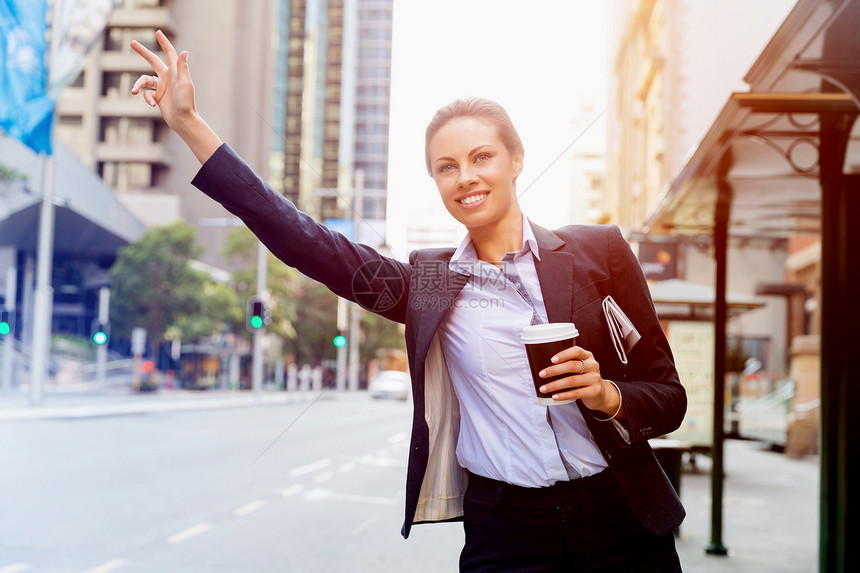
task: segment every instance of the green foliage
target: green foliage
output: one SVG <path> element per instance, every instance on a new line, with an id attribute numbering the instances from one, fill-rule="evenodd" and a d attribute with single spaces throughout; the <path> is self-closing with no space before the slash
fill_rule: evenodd
<path id="1" fill-rule="evenodd" d="M 388 349 L 406 349 L 404 335 L 402 328 L 399 324 L 370 312 L 362 312 L 360 323 L 361 323 L 362 337 L 360 344 L 360 354 L 367 359 L 374 358 L 379 350 Z"/>
<path id="2" fill-rule="evenodd" d="M 267 327 L 267 331 L 278 335 L 285 339 L 291 339 L 295 337 L 296 308 L 298 304 L 295 295 L 304 279 L 298 271 L 285 265 L 267 251 L 267 289 L 270 296 L 265 302 L 270 314 L 271 324 Z M 233 287 L 244 308 L 246 301 L 256 295 L 256 279 L 259 242 L 253 234 L 244 226 L 230 232 L 221 253 L 242 261 L 255 261 L 252 265 L 245 265 L 245 269 L 233 272 Z M 237 332 L 244 332 L 244 327 L 237 328 Z M 244 309 L 240 322 L 244 320 Z"/>
<path id="3" fill-rule="evenodd" d="M 288 340 L 285 348 L 295 355 L 298 363 L 318 364 L 325 359 L 335 359 L 336 351 L 332 343 L 333 337 L 337 335 L 337 297 L 325 286 L 315 281 L 306 278 L 302 281 L 301 288 L 297 289 L 294 294 L 297 305 L 295 326 L 296 336 Z"/>
<path id="4" fill-rule="evenodd" d="M 267 289 L 270 297 L 265 301 L 270 310 L 272 322 L 267 331 L 280 335 L 285 342 L 284 350 L 295 355 L 298 364 L 319 364 L 322 360 L 335 358 L 336 352 L 331 340 L 337 333 L 337 297 L 325 286 L 304 276 L 293 268 L 286 266 L 269 252 L 267 274 Z M 362 334 L 360 344 L 360 355 L 366 360 L 374 357 L 379 349 L 405 349 L 402 331 L 398 325 L 372 313 L 362 311 L 361 318 Z M 242 261 L 257 261 L 258 241 L 247 228 L 241 227 L 230 233 L 222 253 Z M 238 271 L 233 274 L 235 288 L 240 300 L 245 301 L 256 293 L 256 263 L 246 270 Z"/>
<path id="5" fill-rule="evenodd" d="M 180 222 L 169 226 L 150 229 L 136 242 L 120 250 L 118 257 L 109 274 L 113 286 L 111 297 L 111 325 L 113 334 L 128 337 L 133 327 L 144 327 L 154 349 L 161 340 L 178 338 L 188 341 L 214 334 L 225 323 L 242 322 L 241 309 L 234 294 L 229 288 L 211 283 L 205 273 L 192 268 L 188 263 L 200 254 L 202 248 L 196 243 L 194 227 L 186 223 Z"/>
<path id="6" fill-rule="evenodd" d="M 226 326 L 234 332 L 240 331 L 244 319 L 243 306 L 233 288 L 228 285 L 208 282 L 203 288 L 200 312 L 192 314 L 181 314 L 167 330 L 165 334 L 165 339 L 191 341 L 202 339 L 220 331 Z"/>
<path id="7" fill-rule="evenodd" d="M 0 182 L 11 182 L 28 179 L 28 176 L 24 173 L 20 172 L 13 168 L 0 164 Z"/>
<path id="8" fill-rule="evenodd" d="M 336 319 L 337 297 L 324 286 L 304 276 L 296 270 L 284 264 L 271 254 L 267 252 L 267 285 L 268 297 L 265 302 L 270 312 L 271 323 L 266 331 L 279 335 L 285 342 L 284 351 L 294 354 L 299 363 L 318 364 L 322 359 L 335 358 L 331 340 L 336 333 Z M 244 270 L 233 272 L 234 286 L 240 299 L 244 301 L 256 294 L 256 279 L 259 242 L 247 228 L 241 226 L 229 234 L 222 253 L 242 261 L 255 261 Z"/>

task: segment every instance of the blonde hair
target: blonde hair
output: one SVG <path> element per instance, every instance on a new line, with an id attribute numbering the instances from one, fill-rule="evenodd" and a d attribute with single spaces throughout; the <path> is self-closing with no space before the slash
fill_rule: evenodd
<path id="1" fill-rule="evenodd" d="M 456 100 L 438 110 L 426 128 L 425 137 L 425 160 L 428 174 L 432 175 L 432 171 L 429 150 L 429 145 L 432 138 L 442 127 L 454 118 L 463 117 L 473 117 L 488 120 L 497 127 L 499 137 L 510 153 L 524 155 L 524 148 L 521 140 L 506 110 L 499 104 L 491 100 L 483 98 L 470 97 Z"/>

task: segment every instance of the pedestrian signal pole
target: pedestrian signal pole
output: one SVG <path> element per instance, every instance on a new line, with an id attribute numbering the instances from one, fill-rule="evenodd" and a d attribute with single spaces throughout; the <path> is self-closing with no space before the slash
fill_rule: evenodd
<path id="1" fill-rule="evenodd" d="M 347 328 L 347 308 L 348 302 L 344 299 L 338 296 L 337 309 L 337 320 L 338 336 L 332 341 L 337 350 L 336 355 L 337 372 L 336 373 L 336 389 L 339 393 L 346 389 L 347 369 L 347 341 L 345 335 Z"/>
<path id="2" fill-rule="evenodd" d="M 11 391 L 12 381 L 14 374 L 14 349 L 15 323 L 17 287 L 17 270 L 14 264 L 8 268 L 6 279 L 5 302 L 4 310 L 6 314 L 3 319 L 7 327 L 3 328 L 3 323 L 0 323 L 0 330 L 8 330 L 8 334 L 1 334 L 3 349 L 2 380 L 2 390 L 7 393 Z"/>
<path id="3" fill-rule="evenodd" d="M 109 336 L 109 309 L 110 289 L 106 286 L 102 286 L 99 290 L 99 304 L 97 321 L 101 327 L 98 339 L 93 340 L 97 344 L 96 353 L 96 379 L 97 387 L 100 391 L 105 389 L 106 385 L 106 371 L 107 355 Z M 94 336 L 99 333 L 94 332 Z"/>

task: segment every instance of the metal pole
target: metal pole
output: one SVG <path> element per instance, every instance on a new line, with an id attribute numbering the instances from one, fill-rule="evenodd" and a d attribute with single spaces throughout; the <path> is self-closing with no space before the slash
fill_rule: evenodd
<path id="1" fill-rule="evenodd" d="M 55 160 L 53 156 L 44 155 L 43 160 L 43 193 L 40 214 L 40 220 L 33 325 L 32 352 L 30 374 L 30 403 L 35 406 L 41 405 L 49 354 L 53 293 L 50 282 L 53 259 L 54 219 L 53 189 L 54 185 Z"/>
<path id="2" fill-rule="evenodd" d="M 99 344 L 96 350 L 96 380 L 98 391 L 104 391 L 106 387 L 107 344 Z M 99 298 L 98 321 L 106 326 L 109 321 L 109 310 L 110 288 L 106 286 L 102 286 L 99 290 Z"/>
<path id="3" fill-rule="evenodd" d="M 16 303 L 17 289 L 17 270 L 16 263 L 14 263 L 7 270 L 5 297 L 5 308 L 9 311 L 11 331 L 4 339 L 3 346 L 3 363 L 2 368 L 3 386 L 3 391 L 8 394 L 11 390 L 15 363 L 14 351 Z"/>
<path id="4" fill-rule="evenodd" d="M 36 284 L 33 317 L 33 335 L 31 351 L 30 376 L 31 404 L 35 406 L 41 405 L 44 383 L 49 357 L 53 294 L 51 286 L 51 273 L 53 264 L 54 210 L 53 198 L 55 179 L 55 159 L 53 155 L 43 155 L 42 203 L 40 213 L 40 220 Z M 56 62 L 60 36 L 53 27 L 60 21 L 60 3 L 55 1 L 52 14 L 49 58 L 48 65 L 49 69 Z M 53 121 L 49 137 L 53 140 Z"/>
<path id="5" fill-rule="evenodd" d="M 359 377 L 361 362 L 359 348 L 361 310 L 358 304 L 352 303 L 350 307 L 349 342 L 348 390 L 352 391 L 357 391 L 359 386 Z"/>
<path id="6" fill-rule="evenodd" d="M 337 352 L 336 391 L 341 392 L 346 389 L 347 361 L 347 350 L 346 346 L 339 346 Z M 348 319 L 348 312 L 347 307 L 348 303 L 345 299 L 338 297 L 337 308 L 337 328 L 339 334 L 346 331 Z"/>
<path id="7" fill-rule="evenodd" d="M 254 395 L 260 395 L 262 391 L 263 379 L 263 343 L 266 329 L 262 328 L 256 331 L 254 335 L 252 365 L 252 387 Z M 267 298 L 266 293 L 268 251 L 262 243 L 259 243 L 258 248 L 257 275 L 257 295 L 258 299 L 265 302 Z"/>
<path id="8" fill-rule="evenodd" d="M 860 245 L 860 233 L 856 221 L 860 208 L 860 176 L 843 174 L 845 154 L 856 116 L 850 115 L 838 116 L 821 114 L 820 177 L 822 194 L 821 249 L 821 418 L 819 571 L 826 573 L 853 570 L 851 545 L 857 537 L 856 496 L 850 495 L 853 472 L 857 472 L 858 446 L 857 409 L 859 400 L 856 380 L 856 325 L 860 318 L 860 304 L 857 297 L 858 270 L 854 261 Z"/>
<path id="9" fill-rule="evenodd" d="M 348 387 L 350 391 L 358 391 L 359 371 L 361 363 L 359 348 L 360 328 L 360 318 L 361 310 L 357 304 L 353 303 L 350 307 L 349 342 L 349 374 Z M 363 192 L 364 182 L 364 170 L 358 169 L 355 175 L 353 198 L 353 215 L 354 237 L 355 242 L 362 242 L 360 231 L 364 212 L 364 196 Z"/>
<path id="10" fill-rule="evenodd" d="M 725 378 L 726 344 L 726 328 L 727 312 L 726 295 L 728 227 L 732 197 L 732 191 L 728 184 L 723 181 L 718 184 L 718 196 L 714 227 L 714 254 L 716 266 L 714 316 L 715 331 L 714 350 L 714 393 L 712 471 L 711 477 L 712 495 L 711 541 L 706 550 L 707 554 L 724 556 L 729 553 L 722 540 L 724 467 L 723 463 L 724 449 Z"/>

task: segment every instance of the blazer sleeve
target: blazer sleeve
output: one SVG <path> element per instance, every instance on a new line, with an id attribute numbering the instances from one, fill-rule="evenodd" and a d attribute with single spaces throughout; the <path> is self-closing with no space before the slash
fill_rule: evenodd
<path id="1" fill-rule="evenodd" d="M 337 295 L 357 303 L 369 310 L 395 321 L 405 322 L 409 281 L 411 276 L 410 265 L 382 255 L 371 247 L 351 241 L 344 236 L 318 223 L 273 189 L 248 166 L 227 144 L 223 144 L 203 165 L 191 183 L 242 220 L 269 250 L 282 261 L 325 285 Z"/>
<path id="2" fill-rule="evenodd" d="M 641 339 L 628 354 L 628 361 L 623 379 L 613 379 L 617 384 L 621 393 L 626 416 L 626 423 L 631 443 L 658 437 L 676 430 L 683 420 L 687 405 L 686 392 L 680 382 L 670 347 L 656 313 L 647 283 L 637 259 L 617 227 L 609 227 L 608 245 L 613 297 L 631 320 L 641 335 Z"/>

